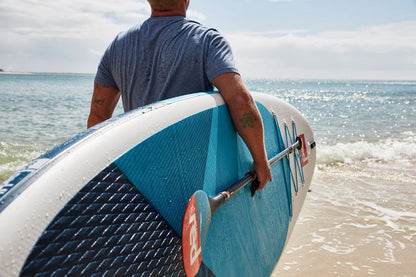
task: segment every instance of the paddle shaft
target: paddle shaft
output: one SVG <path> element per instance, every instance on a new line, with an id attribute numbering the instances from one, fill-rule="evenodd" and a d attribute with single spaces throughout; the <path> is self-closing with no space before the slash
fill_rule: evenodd
<path id="1" fill-rule="evenodd" d="M 223 191 L 212 197 L 209 197 L 209 202 L 211 209 L 211 213 L 214 213 L 216 209 L 227 201 L 231 197 L 239 191 L 248 184 L 256 179 L 256 174 L 254 170 L 249 172 L 241 179 L 228 188 L 226 191 Z M 284 157 L 292 153 L 296 149 L 301 149 L 302 145 L 302 141 L 300 137 L 296 137 L 296 142 L 289 146 L 281 152 L 276 155 L 269 160 L 270 167 L 276 163 Z"/>

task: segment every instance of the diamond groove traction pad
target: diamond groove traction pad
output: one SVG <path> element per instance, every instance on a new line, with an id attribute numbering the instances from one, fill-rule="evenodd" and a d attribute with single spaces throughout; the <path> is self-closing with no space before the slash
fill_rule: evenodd
<path id="1" fill-rule="evenodd" d="M 20 276 L 158 276 L 184 276 L 181 248 L 181 241 L 178 235 L 136 188 L 121 172 L 116 166 L 112 164 L 102 171 L 73 197 L 52 221 L 37 242 L 26 261 Z M 202 275 L 213 275 L 206 272 Z"/>

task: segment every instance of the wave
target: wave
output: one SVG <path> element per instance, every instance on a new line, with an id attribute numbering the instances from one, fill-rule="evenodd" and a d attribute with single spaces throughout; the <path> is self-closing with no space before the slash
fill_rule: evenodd
<path id="1" fill-rule="evenodd" d="M 15 143 L 0 142 L 0 183 L 6 179 L 15 172 L 21 169 L 25 164 L 41 155 L 45 151 L 36 145 L 31 145 Z"/>
<path id="2" fill-rule="evenodd" d="M 324 164 L 328 165 L 340 163 L 348 163 L 372 161 L 380 162 L 403 161 L 416 161 L 416 136 L 409 136 L 405 138 L 395 139 L 388 138 L 384 140 L 376 141 L 360 141 L 343 143 L 345 142 L 339 142 L 334 145 L 328 145 L 324 143 L 318 144 L 317 153 L 317 164 Z"/>

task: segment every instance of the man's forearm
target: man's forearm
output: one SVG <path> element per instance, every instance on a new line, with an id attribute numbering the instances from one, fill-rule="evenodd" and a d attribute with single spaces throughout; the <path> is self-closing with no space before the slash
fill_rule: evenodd
<path id="1" fill-rule="evenodd" d="M 269 164 L 267 158 L 267 154 L 265 148 L 263 128 L 263 123 L 260 114 L 254 101 L 249 92 L 244 85 L 239 75 L 235 73 L 226 73 L 217 77 L 213 80 L 213 84 L 218 88 L 228 108 L 235 127 L 237 131 L 246 144 L 251 154 L 254 161 L 254 166 L 259 183 L 259 190 L 263 188 L 271 178 L 271 173 Z"/>
<path id="2" fill-rule="evenodd" d="M 258 110 L 254 102 L 251 97 L 243 97 L 239 100 L 235 99 L 227 104 L 232 119 L 235 127 L 237 131 L 244 141 L 249 149 L 255 163 L 262 163 L 267 161 L 267 156 L 265 152 L 264 139 L 264 133 L 262 120 Z"/>
<path id="3" fill-rule="evenodd" d="M 120 97 L 120 92 L 117 88 L 113 87 L 104 86 L 99 84 L 94 84 L 94 90 L 91 102 L 90 112 L 87 123 L 87 129 L 99 123 L 111 118 L 118 101 Z"/>

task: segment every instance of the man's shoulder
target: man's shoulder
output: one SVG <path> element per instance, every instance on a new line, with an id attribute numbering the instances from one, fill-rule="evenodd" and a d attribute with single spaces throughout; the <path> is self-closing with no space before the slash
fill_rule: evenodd
<path id="1" fill-rule="evenodd" d="M 218 33 L 219 35 L 219 31 L 216 29 L 212 27 L 204 25 L 201 23 L 197 21 L 192 19 L 186 18 L 186 23 L 192 26 L 194 26 L 199 29 L 206 32 Z"/>
<path id="2" fill-rule="evenodd" d="M 139 33 L 142 25 L 141 22 L 130 27 L 129 29 L 119 32 L 116 38 L 119 39 L 123 39 L 129 36 Z"/>

